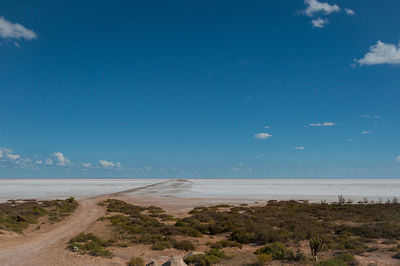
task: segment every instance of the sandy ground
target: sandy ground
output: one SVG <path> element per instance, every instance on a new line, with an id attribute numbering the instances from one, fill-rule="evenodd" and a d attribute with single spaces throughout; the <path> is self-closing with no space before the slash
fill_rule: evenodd
<path id="1" fill-rule="evenodd" d="M 79 200 L 79 206 L 74 213 L 59 223 L 41 226 L 38 230 L 33 229 L 34 225 L 23 234 L 18 234 L 6 232 L 0 235 L 0 265 L 38 265 L 42 266 L 53 265 L 124 265 L 133 256 L 141 256 L 148 261 L 155 260 L 159 262 L 163 262 L 173 255 L 184 255 L 184 252 L 175 250 L 166 250 L 161 253 L 156 253 L 145 246 L 139 246 L 124 248 L 113 248 L 113 252 L 118 256 L 112 259 L 106 259 L 73 253 L 66 249 L 66 245 L 71 238 L 83 231 L 93 231 L 97 233 L 102 231 L 102 224 L 95 221 L 105 214 L 105 209 L 97 204 L 107 198 L 117 198 L 133 204 L 144 206 L 155 205 L 161 207 L 174 217 L 181 217 L 196 206 L 203 206 L 226 203 L 236 205 L 244 203 L 252 205 L 264 204 L 266 202 L 252 199 L 238 198 L 233 199 L 223 198 L 179 198 L 170 196 L 186 189 L 188 184 L 183 180 L 170 180 L 131 189 L 116 193 L 88 198 Z M 398 261 L 388 258 L 376 257 L 358 258 L 362 265 L 374 264 L 379 265 L 399 265 Z M 238 265 L 234 259 L 226 265 Z M 303 251 L 308 252 L 307 244 Z M 209 239 L 202 239 L 201 242 Z M 246 252 L 237 250 L 236 252 Z"/>

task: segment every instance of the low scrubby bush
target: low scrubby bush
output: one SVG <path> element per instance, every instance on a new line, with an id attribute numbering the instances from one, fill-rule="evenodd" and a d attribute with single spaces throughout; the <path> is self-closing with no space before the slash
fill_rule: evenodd
<path id="1" fill-rule="evenodd" d="M 181 240 L 183 241 L 178 241 L 174 244 L 174 248 L 179 250 L 192 251 L 196 249 L 196 246 L 189 240 Z"/>
<path id="2" fill-rule="evenodd" d="M 78 252 L 82 254 L 88 254 L 94 256 L 99 256 L 103 257 L 110 258 L 114 257 L 114 254 L 110 251 L 103 248 L 110 246 L 111 243 L 103 240 L 91 233 L 86 234 L 82 233 L 80 233 L 75 237 L 70 240 L 68 247 L 71 251 L 76 252 Z"/>
<path id="3" fill-rule="evenodd" d="M 327 260 L 322 261 L 317 264 L 317 266 L 354 266 L 358 264 L 354 257 L 352 255 L 348 254 L 342 254 L 340 255 L 335 257 Z"/>
<path id="4" fill-rule="evenodd" d="M 243 245 L 242 244 L 235 241 L 225 240 L 221 240 L 214 243 L 212 243 L 210 247 L 214 249 L 220 249 L 228 247 L 235 247 L 242 248 Z"/>
<path id="5" fill-rule="evenodd" d="M 0 203 L 0 229 L 22 233 L 24 229 L 28 227 L 28 225 L 37 223 L 38 218 L 48 215 L 50 221 L 54 222 L 62 220 L 65 217 L 69 215 L 77 208 L 78 204 L 73 197 L 63 200 L 40 201 L 32 200 L 26 200 L 22 202 L 10 201 L 4 203 Z"/>
<path id="6" fill-rule="evenodd" d="M 269 257 L 270 255 L 273 260 L 294 260 L 295 257 L 293 252 L 285 247 L 282 243 L 276 242 L 271 244 L 270 244 L 256 250 L 255 254 L 259 255 L 264 254 L 268 255 Z"/>
<path id="7" fill-rule="evenodd" d="M 128 262 L 128 266 L 145 266 L 145 262 L 142 258 L 138 257 L 134 257 Z"/>
<path id="8" fill-rule="evenodd" d="M 225 259 L 225 255 L 224 251 L 216 249 L 210 249 L 209 251 L 204 254 L 195 255 L 187 257 L 184 259 L 185 263 L 194 265 L 199 266 L 208 266 L 220 262 L 224 257 Z"/>

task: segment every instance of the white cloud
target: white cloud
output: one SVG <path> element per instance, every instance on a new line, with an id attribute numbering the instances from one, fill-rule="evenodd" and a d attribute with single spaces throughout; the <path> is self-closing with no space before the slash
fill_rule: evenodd
<path id="1" fill-rule="evenodd" d="M 304 1 L 307 6 L 305 10 L 303 11 L 306 15 L 311 17 L 312 16 L 316 13 L 321 13 L 329 14 L 340 11 L 340 7 L 336 5 L 331 5 L 328 3 L 324 3 L 320 2 L 317 0 L 306 0 Z"/>
<path id="2" fill-rule="evenodd" d="M 354 60 L 357 62 L 361 65 L 370 65 L 387 64 L 391 64 L 395 65 L 400 64 L 400 44 L 397 46 L 393 44 L 387 44 L 380 41 L 379 41 L 374 45 L 370 46 L 369 50 L 364 56 L 364 57 L 358 60 Z"/>
<path id="3" fill-rule="evenodd" d="M 396 157 L 396 161 L 399 162 L 400 162 L 400 155 Z"/>
<path id="4" fill-rule="evenodd" d="M 99 164 L 104 168 L 112 168 L 116 165 L 114 163 L 110 161 L 100 160 L 99 159 Z"/>
<path id="5" fill-rule="evenodd" d="M 41 160 L 37 160 L 36 159 L 35 164 L 40 165 L 43 163 Z"/>
<path id="6" fill-rule="evenodd" d="M 71 164 L 70 160 L 64 156 L 64 154 L 60 152 L 56 152 L 51 155 L 55 158 L 56 162 L 56 165 L 61 166 L 66 166 Z"/>
<path id="7" fill-rule="evenodd" d="M 346 8 L 345 9 L 346 14 L 351 16 L 356 14 L 355 13 L 353 10 Z"/>
<path id="8" fill-rule="evenodd" d="M 120 162 L 116 162 L 116 163 L 109 161 L 103 160 L 99 160 L 99 163 L 102 168 L 110 169 L 115 168 L 121 168 L 122 166 Z"/>
<path id="9" fill-rule="evenodd" d="M 325 122 L 321 123 L 310 123 L 309 126 L 312 127 L 329 127 L 334 126 L 337 124 L 334 122 Z"/>
<path id="10" fill-rule="evenodd" d="M 362 131 L 361 134 L 364 135 L 369 135 L 373 133 L 370 131 Z"/>
<path id="11" fill-rule="evenodd" d="M 22 39 L 29 40 L 36 39 L 37 37 L 36 33 L 33 31 L 29 29 L 18 23 L 13 23 L 9 21 L 3 17 L 0 17 L 0 37 L 4 38 L 5 39 L 17 39 L 15 40 Z"/>
<path id="12" fill-rule="evenodd" d="M 6 167 L 25 168 L 31 166 L 32 166 L 32 160 L 28 158 L 24 158 L 20 155 L 19 154 L 15 154 L 11 149 L 5 148 L 0 147 L 0 167 Z"/>
<path id="13" fill-rule="evenodd" d="M 328 19 L 323 19 L 319 17 L 320 18 L 314 19 L 312 20 L 311 23 L 313 26 L 313 27 L 318 28 L 322 28 L 329 22 Z"/>
<path id="14" fill-rule="evenodd" d="M 266 129 L 269 129 L 271 127 L 267 125 L 263 127 Z"/>
<path id="15" fill-rule="evenodd" d="M 16 154 L 7 154 L 7 157 L 12 160 L 16 160 L 20 158 L 20 155 Z"/>
<path id="16" fill-rule="evenodd" d="M 1 148 L 0 146 L 0 159 L 4 159 L 3 160 L 7 159 L 15 162 L 18 163 L 18 161 L 22 160 L 21 156 L 17 154 L 14 154 L 12 150 L 7 148 Z"/>
<path id="17" fill-rule="evenodd" d="M 303 150 L 306 148 L 303 146 L 297 146 L 299 147 L 294 147 L 295 150 Z"/>
<path id="18" fill-rule="evenodd" d="M 90 168 L 91 167 L 91 163 L 81 163 L 82 166 L 86 168 Z"/>
<path id="19" fill-rule="evenodd" d="M 53 165 L 53 160 L 51 158 L 47 158 L 45 162 L 47 166 L 48 165 Z"/>
<path id="20" fill-rule="evenodd" d="M 266 139 L 272 137 L 272 135 L 268 133 L 258 133 L 253 136 L 258 140 Z"/>

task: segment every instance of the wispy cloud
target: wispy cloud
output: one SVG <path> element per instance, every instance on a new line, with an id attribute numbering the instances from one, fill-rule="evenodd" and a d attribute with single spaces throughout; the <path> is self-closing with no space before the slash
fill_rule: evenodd
<path id="1" fill-rule="evenodd" d="M 9 21 L 3 17 L 0 17 L 0 37 L 4 38 L 5 39 L 12 39 L 17 40 L 22 39 L 29 40 L 36 39 L 37 35 L 34 31 L 29 29 L 18 23 L 13 23 Z"/>
<path id="2" fill-rule="evenodd" d="M 396 65 L 400 64 L 400 44 L 396 46 L 395 44 L 387 44 L 379 41 L 374 45 L 370 46 L 369 51 L 365 54 L 363 58 L 354 60 L 362 66 L 365 65 L 370 65 L 389 64 Z"/>
<path id="3" fill-rule="evenodd" d="M 4 148 L 0 147 L 0 167 L 22 168 L 25 168 L 32 165 L 32 160 L 28 158 L 25 158 L 18 154 L 14 153 L 11 149 L 7 148 Z"/>
<path id="4" fill-rule="evenodd" d="M 299 147 L 294 147 L 295 150 L 300 150 L 301 151 L 307 149 L 303 146 L 297 146 Z"/>
<path id="5" fill-rule="evenodd" d="M 370 119 L 370 118 L 375 119 L 379 119 L 382 117 L 380 115 L 376 115 L 362 114 L 363 115 L 359 115 L 363 118 Z"/>
<path id="6" fill-rule="evenodd" d="M 345 9 L 346 14 L 351 16 L 355 15 L 355 12 L 353 10 L 346 8 Z"/>
<path id="7" fill-rule="evenodd" d="M 361 134 L 364 135 L 369 135 L 373 133 L 370 131 L 362 131 Z"/>
<path id="8" fill-rule="evenodd" d="M 312 127 L 329 127 L 337 125 L 335 122 L 323 122 L 321 123 L 310 123 L 309 126 Z"/>
<path id="9" fill-rule="evenodd" d="M 305 147 L 303 146 L 298 146 L 293 148 L 296 150 L 305 150 Z"/>
<path id="10" fill-rule="evenodd" d="M 400 163 L 400 156 L 399 154 L 396 158 L 396 161 Z"/>
<path id="11" fill-rule="evenodd" d="M 115 163 L 111 161 L 101 160 L 99 160 L 99 163 L 101 167 L 106 169 L 119 168 L 123 166 L 118 162 Z"/>
<path id="12" fill-rule="evenodd" d="M 15 161 L 21 158 L 22 157 L 18 154 L 12 153 L 14 152 L 10 149 L 6 148 L 1 148 L 0 146 L 0 159 L 5 160 L 10 160 Z"/>
<path id="13" fill-rule="evenodd" d="M 87 168 L 91 168 L 92 167 L 91 163 L 81 163 L 81 166 Z"/>
<path id="14" fill-rule="evenodd" d="M 272 137 L 272 135 L 268 133 L 258 133 L 254 135 L 254 139 L 255 138 L 258 140 L 268 139 L 268 138 Z"/>
<path id="15" fill-rule="evenodd" d="M 318 28 L 322 28 L 326 25 L 325 24 L 329 23 L 328 19 L 316 18 L 318 19 L 313 19 L 311 22 L 311 24 L 314 26 L 312 27 Z"/>
<path id="16" fill-rule="evenodd" d="M 312 20 L 311 23 L 314 28 L 322 28 L 327 24 L 329 23 L 328 19 L 324 18 L 323 17 L 323 16 L 327 16 L 333 13 L 338 13 L 336 12 L 344 11 L 347 15 L 351 16 L 356 14 L 353 10 L 347 8 L 343 9 L 341 9 L 338 5 L 334 4 L 330 4 L 326 2 L 321 2 L 318 0 L 305 0 L 304 2 L 306 6 L 306 8 L 305 9 L 301 11 L 301 13 L 309 17 L 315 17 L 316 15 L 319 17 Z"/>

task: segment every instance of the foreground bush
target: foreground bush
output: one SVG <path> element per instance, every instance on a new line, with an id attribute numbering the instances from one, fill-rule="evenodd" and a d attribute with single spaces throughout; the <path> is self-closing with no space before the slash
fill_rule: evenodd
<path id="1" fill-rule="evenodd" d="M 175 243 L 174 248 L 175 248 L 179 250 L 192 251 L 196 249 L 196 246 L 189 240 L 181 240 L 183 241 L 179 241 Z"/>
<path id="2" fill-rule="evenodd" d="M 110 251 L 103 248 L 110 246 L 111 243 L 103 240 L 91 233 L 86 234 L 82 233 L 80 233 L 80 234 L 70 240 L 68 247 L 71 251 L 76 252 L 78 252 L 82 254 L 88 254 L 94 256 L 98 256 L 103 257 L 110 258 L 114 257 L 114 254 Z"/>
<path id="3" fill-rule="evenodd" d="M 290 250 L 287 249 L 282 243 L 276 242 L 269 245 L 263 247 L 256 250 L 255 254 L 259 255 L 264 254 L 271 257 L 274 260 L 292 260 L 295 258 L 294 253 Z"/>
<path id="4" fill-rule="evenodd" d="M 72 197 L 65 200 L 38 201 L 34 200 L 26 200 L 22 202 L 17 202 L 12 200 L 5 203 L 0 203 L 0 229 L 21 233 L 27 228 L 29 224 L 33 224 L 37 223 L 38 219 L 48 214 L 50 221 L 55 222 L 62 220 L 65 217 L 71 214 L 77 207 L 79 203 Z"/>
<path id="5" fill-rule="evenodd" d="M 353 266 L 358 265 L 358 264 L 354 258 L 354 257 L 349 254 L 344 254 L 337 256 L 337 257 L 322 261 L 317 264 L 319 266 Z"/>
<path id="6" fill-rule="evenodd" d="M 123 214 L 118 214 L 107 217 L 111 224 L 116 230 L 120 234 L 130 239 L 132 243 L 151 245 L 152 250 L 162 250 L 170 248 L 174 248 L 187 251 L 196 249 L 194 244 L 188 240 L 178 241 L 174 240 L 174 236 L 191 236 L 198 237 L 202 234 L 196 230 L 185 225 L 179 226 L 165 224 L 157 219 L 159 215 L 158 213 L 165 212 L 160 208 L 153 206 L 146 208 L 129 204 L 119 200 L 112 199 L 104 202 L 107 207 L 107 211 L 112 212 L 118 212 Z M 143 213 L 146 210 L 150 212 L 150 215 Z"/>
<path id="7" fill-rule="evenodd" d="M 128 262 L 128 266 L 145 266 L 145 262 L 142 258 L 138 257 L 134 257 Z"/>
<path id="8" fill-rule="evenodd" d="M 218 263 L 219 262 L 225 257 L 225 255 L 224 251 L 215 249 L 210 249 L 209 251 L 204 254 L 195 255 L 187 257 L 184 260 L 186 264 L 190 264 L 198 266 L 207 266 Z"/>

